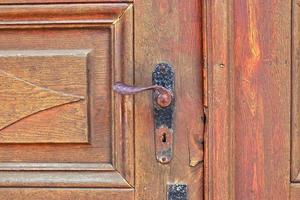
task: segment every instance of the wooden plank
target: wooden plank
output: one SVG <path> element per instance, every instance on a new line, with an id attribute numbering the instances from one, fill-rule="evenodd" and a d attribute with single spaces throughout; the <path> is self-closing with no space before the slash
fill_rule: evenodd
<path id="1" fill-rule="evenodd" d="M 129 2 L 133 2 L 133 0 L 1 0 L 0 4 L 22 4 L 45 3 L 86 3 L 90 2 L 99 3 L 106 3 L 110 2 L 112 3 Z"/>
<path id="2" fill-rule="evenodd" d="M 0 199 L 5 199 L 16 200 L 39 200 L 43 199 L 52 200 L 68 200 L 72 199 L 81 200 L 109 200 L 113 199 L 114 200 L 134 200 L 134 189 L 80 189 L 72 188 L 74 189 L 68 188 L 61 189 L 55 188 L 0 188 Z"/>
<path id="3" fill-rule="evenodd" d="M 231 0 L 222 1 L 216 0 L 211 1 L 207 0 L 204 7 L 205 13 L 204 24 L 206 25 L 204 30 L 205 40 L 205 63 L 208 73 L 208 115 L 207 119 L 208 123 L 208 132 L 205 138 L 206 143 L 205 144 L 206 149 L 205 158 L 206 162 L 205 169 L 206 174 L 205 179 L 205 199 L 210 200 L 225 200 L 234 199 L 232 187 L 234 185 L 232 176 L 233 168 L 233 137 L 231 129 L 232 127 L 232 100 L 231 102 L 233 73 L 232 68 L 232 51 L 231 47 L 232 39 L 232 18 L 231 14 L 232 4 Z"/>
<path id="4" fill-rule="evenodd" d="M 157 0 L 136 0 L 134 4 L 135 13 L 135 84 L 139 86 L 152 84 L 151 77 L 154 66 L 160 62 L 165 61 L 170 63 L 174 66 L 175 78 L 175 87 L 176 101 L 174 123 L 174 146 L 173 159 L 170 164 L 165 165 L 158 163 L 155 157 L 154 128 L 152 106 L 152 93 L 146 93 L 135 95 L 135 132 L 136 170 L 136 199 L 146 199 L 165 200 L 166 196 L 167 183 L 183 183 L 188 185 L 189 197 L 190 200 L 202 199 L 203 193 L 203 151 L 203 122 L 201 118 L 203 116 L 201 67 L 202 63 L 201 18 L 201 1 L 197 0 L 181 1 Z"/>
<path id="5" fill-rule="evenodd" d="M 293 184 L 290 184 L 290 200 L 296 200 L 300 199 L 300 184 L 296 183 L 298 184 L 291 183 Z"/>
<path id="6" fill-rule="evenodd" d="M 291 178 L 292 182 L 300 182 L 300 155 L 299 157 L 300 151 L 300 109 L 300 81 L 299 83 L 300 77 L 300 68 L 299 70 L 300 62 L 300 53 L 299 55 L 300 47 L 300 36 L 299 38 L 300 30 L 300 10 L 299 1 L 293 0 L 292 9 L 293 9 L 292 24 L 293 29 L 292 36 L 292 124 L 292 136 L 291 141 L 292 145 L 291 164 Z"/>
<path id="7" fill-rule="evenodd" d="M 64 4 L 60 5 L 56 4 L 28 5 L 4 5 L 0 7 L 0 24 L 2 25 L 6 24 L 11 25 L 18 24 L 22 25 L 29 24 L 56 24 L 79 23 L 112 23 L 118 19 L 128 7 L 131 4 L 125 3 L 119 3 L 115 4 L 109 3 L 111 4 Z"/>
<path id="8" fill-rule="evenodd" d="M 289 199 L 290 165 L 290 135 L 291 81 L 291 1 L 271 0 L 248 0 L 246 1 L 234 1 L 234 99 L 234 123 L 235 145 L 235 199 Z"/>
<path id="9" fill-rule="evenodd" d="M 109 188 L 132 188 L 123 177 L 116 171 L 44 171 L 0 171 L 0 187 L 79 187 L 92 188 L 96 187 Z"/>
<path id="10" fill-rule="evenodd" d="M 103 163 L 2 163 L 4 162 L 0 163 L 0 171 L 36 171 L 34 170 L 41 171 L 67 171 L 65 170 L 72 171 L 115 171 L 115 170 L 111 164 Z"/>
<path id="11" fill-rule="evenodd" d="M 134 128 L 133 97 L 132 95 L 122 96 L 113 92 L 115 110 L 114 117 L 114 145 L 113 150 L 114 154 L 113 160 L 116 170 L 121 173 L 126 180 L 132 185 L 134 185 Z M 129 6 L 120 19 L 114 23 L 113 43 L 114 47 L 112 53 L 114 57 L 113 63 L 114 67 L 114 78 L 113 82 L 122 81 L 132 85 L 134 80 L 133 35 L 133 6 Z"/>

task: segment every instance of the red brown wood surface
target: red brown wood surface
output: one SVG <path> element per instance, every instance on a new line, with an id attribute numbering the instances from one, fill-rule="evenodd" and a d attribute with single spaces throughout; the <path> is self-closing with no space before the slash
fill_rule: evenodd
<path id="1" fill-rule="evenodd" d="M 290 147 L 291 77 L 291 1 L 269 0 L 247 0 L 243 1 L 233 0 L 226 1 L 207 1 L 208 30 L 207 38 L 209 88 L 209 128 L 207 147 L 207 172 L 206 179 L 208 199 L 264 199 L 281 200 L 290 198 Z M 299 193 L 294 185 L 292 192 L 294 200 Z M 219 64 L 224 64 L 222 68 Z"/>
<path id="2" fill-rule="evenodd" d="M 231 66 L 232 66 L 231 47 L 232 39 L 231 26 L 232 1 L 230 0 L 223 1 L 215 0 L 211 1 L 207 0 L 204 7 L 205 14 L 204 17 L 205 29 L 203 30 L 205 37 L 204 47 L 205 57 L 205 67 L 207 68 L 208 88 L 208 114 L 207 119 L 208 127 L 208 131 L 205 137 L 205 199 L 214 200 L 222 200 L 233 199 L 233 192 L 232 188 L 233 184 L 232 175 L 232 140 L 233 136 L 231 131 L 232 125 L 232 107 L 231 96 L 233 74 Z"/>
<path id="3" fill-rule="evenodd" d="M 45 3 L 79 3 L 96 2 L 100 3 L 115 2 L 115 3 L 120 2 L 133 2 L 133 0 L 1 0 L 0 4 L 30 4 L 34 3 L 38 4 Z"/>
<path id="4" fill-rule="evenodd" d="M 4 108 L 0 114 L 1 130 L 0 161 L 0 200 L 5 196 L 9 199 L 39 199 L 43 198 L 72 199 L 106 199 L 110 198 L 121 199 L 133 199 L 132 185 L 134 176 L 133 131 L 132 100 L 119 101 L 112 95 L 111 86 L 113 80 L 119 77 L 126 76 L 126 80 L 133 82 L 133 67 L 132 63 L 133 55 L 133 17 L 131 4 L 118 3 L 116 4 L 74 4 L 54 5 L 47 4 L 39 5 L 10 5 L 0 6 L 1 57 L 0 61 L 1 65 L 1 103 Z M 79 109 L 68 106 L 69 101 L 73 104 L 85 102 Z M 40 187 L 40 189 L 21 189 L 24 187 Z M 102 190 L 90 188 L 106 188 Z M 123 116 L 119 118 L 120 111 Z M 75 188 L 67 190 L 62 188 Z M 89 188 L 85 190 L 76 188 Z M 61 188 L 56 190 L 52 188 Z"/>
<path id="5" fill-rule="evenodd" d="M 203 165 L 202 161 L 203 123 L 201 118 L 203 114 L 202 105 L 202 82 L 200 77 L 201 73 L 202 59 L 201 42 L 201 1 L 197 0 L 184 1 L 180 0 L 137 0 L 134 2 L 135 14 L 135 83 L 137 86 L 150 85 L 152 73 L 154 66 L 160 62 L 165 61 L 170 63 L 174 66 L 175 76 L 175 88 L 176 102 L 174 118 L 174 156 L 170 164 L 164 165 L 157 162 L 155 156 L 155 146 L 153 122 L 151 93 L 146 93 L 140 94 L 135 97 L 135 133 L 136 167 L 136 200 L 142 200 L 150 199 L 157 200 L 166 200 L 166 191 L 168 183 L 183 183 L 188 185 L 189 195 L 189 200 L 198 200 L 203 198 Z"/>
<path id="6" fill-rule="evenodd" d="M 235 18 L 234 29 L 235 36 L 234 45 L 234 70 L 235 74 L 234 85 L 235 124 L 234 128 L 235 134 L 235 195 L 236 199 L 289 199 L 289 177 L 290 135 L 291 69 L 290 71 L 291 63 L 291 1 L 271 0 L 249 0 L 247 1 L 235 1 L 234 5 L 235 11 L 234 20 Z"/>
<path id="7" fill-rule="evenodd" d="M 0 199 L 92 199 L 165 200 L 167 195 L 167 184 L 187 184 L 189 200 L 203 199 L 203 134 L 204 130 L 203 117 L 202 72 L 201 1 L 138 0 L 134 2 L 129 0 L 1 0 L 0 5 L 0 59 L 1 105 L 6 107 L 0 115 L 0 134 L 6 134 L 0 143 Z M 176 107 L 174 117 L 174 154 L 170 164 L 164 166 L 155 159 L 155 145 L 152 98 L 151 92 L 138 95 L 135 99 L 131 96 L 124 97 L 113 93 L 111 85 L 117 80 L 133 85 L 135 76 L 137 85 L 150 85 L 153 66 L 161 61 L 168 61 L 173 65 L 176 76 Z M 81 107 L 75 109 L 66 104 L 82 103 Z"/>

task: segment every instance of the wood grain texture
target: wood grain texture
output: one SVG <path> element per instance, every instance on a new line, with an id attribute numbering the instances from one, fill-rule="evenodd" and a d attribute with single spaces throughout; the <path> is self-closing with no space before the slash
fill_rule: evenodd
<path id="1" fill-rule="evenodd" d="M 293 29 L 292 36 L 292 133 L 291 142 L 292 147 L 291 152 L 292 150 L 291 157 L 291 182 L 300 182 L 300 173 L 299 175 L 300 169 L 300 109 L 300 100 L 299 96 L 300 90 L 300 72 L 299 68 L 300 62 L 300 53 L 299 55 L 300 47 L 300 36 L 299 38 L 300 30 L 300 10 L 299 1 L 294 0 L 292 5 L 293 13 L 292 19 L 293 24 L 292 25 Z"/>
<path id="2" fill-rule="evenodd" d="M 233 188 L 234 183 L 232 174 L 233 172 L 233 137 L 231 129 L 233 123 L 231 114 L 232 110 L 231 92 L 233 81 L 233 76 L 231 51 L 232 39 L 232 21 L 231 10 L 232 0 L 221 1 L 217 0 L 205 1 L 204 12 L 204 21 L 205 27 L 204 32 L 205 38 L 204 47 L 205 57 L 204 64 L 207 69 L 208 89 L 208 115 L 207 119 L 208 127 L 208 131 L 205 137 L 205 175 L 205 199 L 210 200 L 225 200 L 234 199 Z"/>
<path id="3" fill-rule="evenodd" d="M 133 96 L 121 96 L 112 91 L 114 99 L 113 105 L 114 107 L 113 123 L 114 121 L 113 161 L 115 167 L 129 183 L 129 184 L 134 185 L 134 137 L 134 129 Z M 133 85 L 134 77 L 134 72 L 133 31 L 134 27 L 133 12 L 133 6 L 129 6 L 120 19 L 114 24 L 113 43 L 114 47 L 113 52 L 114 59 L 113 60 L 114 69 L 113 74 L 113 82 L 122 81 Z"/>
<path id="4" fill-rule="evenodd" d="M 201 32 L 201 1 L 195 0 L 184 1 L 176 0 L 172 1 L 166 0 L 136 0 L 134 4 L 135 14 L 135 84 L 139 86 L 151 84 L 151 75 L 155 65 L 160 62 L 165 61 L 173 65 L 175 74 L 175 86 L 176 104 L 174 122 L 174 156 L 172 161 L 168 165 L 164 165 L 157 162 L 155 156 L 155 151 L 154 126 L 152 112 L 152 103 L 151 92 L 140 94 L 135 96 L 135 122 L 136 178 L 136 199 L 147 199 L 164 200 L 165 198 L 167 183 L 184 183 L 189 186 L 189 200 L 198 200 L 203 198 L 203 163 L 195 164 L 203 159 L 203 123 L 201 119 L 203 115 L 202 98 L 201 63 L 202 49 Z M 190 166 L 190 157 L 195 167 Z M 190 152 L 189 148 L 194 148 Z"/>
<path id="5" fill-rule="evenodd" d="M 35 18 L 36 25 L 28 23 L 25 27 L 19 22 L 1 29 L 0 60 L 4 71 L 12 74 L 22 83 L 32 81 L 29 85 L 42 90 L 48 88 L 70 94 L 72 98 L 79 96 L 79 102 L 86 101 L 86 103 L 78 108 L 86 111 L 88 116 L 83 117 L 88 123 L 89 139 L 87 144 L 38 144 L 38 133 L 30 132 L 35 135 L 27 138 L 32 144 L 23 145 L 15 138 L 16 144 L 0 144 L 0 161 L 6 165 L 0 165 L 1 180 L 0 185 L 15 187 L 79 187 L 132 188 L 134 174 L 133 133 L 133 101 L 129 98 L 120 104 L 114 102 L 111 89 L 112 81 L 117 77 L 122 77 L 125 72 L 127 80 L 132 80 L 133 66 L 133 26 L 132 9 L 128 9 L 119 4 L 95 6 L 94 10 L 86 4 L 67 5 L 66 14 L 57 6 L 52 7 L 48 5 L 28 7 L 24 6 L 11 6 L 20 11 L 23 15 L 11 14 L 12 18 L 30 21 L 24 14 L 34 12 L 45 16 L 57 13 L 57 20 L 67 24 L 52 24 L 51 17 L 45 22 L 43 18 Z M 26 132 L 28 127 L 38 131 L 45 125 L 51 126 L 44 130 L 50 131 L 57 130 L 65 132 L 65 126 L 71 126 L 66 120 L 77 116 L 75 115 L 66 117 L 67 110 L 77 109 L 73 103 L 62 106 L 58 106 L 24 119 L 21 126 L 14 127 Z M 108 25 L 109 21 L 98 20 L 98 16 L 104 16 L 109 13 L 119 16 Z M 115 122 L 116 116 L 113 116 L 121 110 L 125 110 L 125 114 L 120 121 Z M 83 17 L 86 24 L 76 21 L 76 25 L 69 17 Z M 63 119 L 59 127 L 54 118 L 58 115 Z M 37 93 L 32 89 L 26 89 L 27 93 L 34 97 Z M 115 193 L 116 197 L 132 198 L 129 194 L 119 196 Z M 54 136 L 47 135 L 44 140 L 56 138 Z M 15 91 L 22 91 L 20 87 L 15 86 Z M 43 95 L 38 95 L 37 99 L 42 100 Z M 124 18 L 118 18 L 122 14 Z M 7 84 L 4 88 L 10 88 Z M 47 102 L 44 98 L 42 102 Z"/>
<path id="6" fill-rule="evenodd" d="M 72 171 L 81 171 L 85 170 L 92 171 L 114 171 L 114 167 L 111 164 L 107 163 L 19 163 L 15 162 L 7 163 L 2 162 L 1 164 L 0 162 L 0 171 L 33 171 L 37 170 L 42 171 L 67 171 L 65 170 Z"/>
<path id="7" fill-rule="evenodd" d="M 34 172 L 32 171 L 0 171 L 0 187 L 78 187 L 95 188 L 99 187 L 106 188 L 132 188 L 123 177 L 116 171 L 90 171 L 86 170 L 78 171 L 40 171 L 38 170 Z"/>
<path id="8" fill-rule="evenodd" d="M 294 183 L 290 185 L 290 200 L 296 200 L 300 199 L 300 185 L 298 183 Z"/>
<path id="9" fill-rule="evenodd" d="M 291 76 L 291 1 L 269 0 L 248 0 L 246 1 L 234 1 L 234 78 L 234 123 L 235 145 L 235 199 L 289 199 L 290 155 L 290 138 Z"/>
<path id="10" fill-rule="evenodd" d="M 108 4 L 65 4 L 57 5 L 59 4 L 23 5 L 4 5 L 0 7 L 0 25 L 27 24 L 57 24 L 80 23 L 108 23 L 110 24 L 117 20 L 127 8 L 131 4 L 123 3 L 112 4 L 106 3 Z"/>
<path id="11" fill-rule="evenodd" d="M 53 28 L 33 29 L 29 28 L 25 29 L 13 29 L 1 30 L 1 43 L 0 47 L 2 51 L 6 50 L 19 52 L 18 54 L 35 54 L 36 57 L 32 56 L 15 58 L 7 56 L 7 59 L 1 58 L 1 67 L 7 71 L 28 81 L 35 80 L 36 84 L 51 88 L 60 91 L 81 96 L 85 96 L 89 109 L 85 106 L 84 110 L 88 113 L 90 119 L 89 126 L 90 145 L 73 144 L 69 145 L 59 145 L 51 144 L 40 145 L 36 143 L 29 145 L 1 145 L 0 150 L 7 153 L 0 153 L 0 160 L 3 162 L 70 162 L 111 162 L 112 158 L 111 139 L 112 134 L 110 117 L 111 109 L 109 105 L 111 100 L 110 95 L 111 76 L 110 67 L 111 58 L 110 47 L 112 42 L 111 37 L 111 29 L 101 26 L 97 28 L 84 28 L 62 29 Z M 61 106 L 51 110 L 40 112 L 38 117 L 32 118 L 32 122 L 38 122 L 42 120 L 46 126 L 50 118 L 54 116 L 61 116 L 62 118 L 66 111 L 67 107 Z M 88 50 L 89 53 L 85 59 L 68 56 L 74 50 Z M 41 54 L 55 54 L 50 51 L 60 54 L 54 58 L 47 58 L 47 56 L 41 56 Z M 28 128 L 35 125 L 28 122 L 29 118 L 22 124 Z M 53 129 L 64 129 L 64 123 L 59 126 Z M 71 68 L 76 66 L 80 68 L 76 70 Z M 75 80 L 70 75 L 77 76 Z M 50 122 L 55 123 L 54 117 Z M 16 66 L 12 69 L 8 66 Z M 64 52 L 68 49 L 69 53 Z M 83 120 L 87 121 L 86 116 Z M 89 90 L 89 96 L 86 95 Z"/>
<path id="12" fill-rule="evenodd" d="M 88 143 L 87 106 L 87 55 L 88 51 L 45 51 L 42 50 L 38 51 L 4 51 L 0 52 L 0 63 L 2 63 L 0 70 L 1 84 L 0 86 L 2 111 L 0 115 L 0 143 Z"/>
<path id="13" fill-rule="evenodd" d="M 209 92 L 208 106 L 209 114 L 209 131 L 206 137 L 206 157 L 207 161 L 206 170 L 206 199 L 275 199 L 281 200 L 290 198 L 289 167 L 290 144 L 291 68 L 291 1 L 262 1 L 258 0 L 236 1 L 206 1 L 206 20 L 207 24 L 206 39 L 207 64 L 208 68 Z M 291 199 L 297 199 L 295 189 L 291 188 Z"/>
<path id="14" fill-rule="evenodd" d="M 129 2 L 133 2 L 133 0 L 3 0 L 0 2 L 0 6 L 2 4 L 30 4 L 53 3 L 58 3 L 56 4 L 63 3 L 94 3 L 112 3 Z"/>
<path id="15" fill-rule="evenodd" d="M 64 189 L 58 188 L 0 188 L 0 199 L 7 199 L 8 196 L 10 200 L 20 200 L 20 196 L 22 200 L 67 200 L 73 199 L 76 200 L 106 200 L 110 199 L 117 200 L 134 200 L 134 190 L 132 189 L 87 189 L 65 188 Z"/>
<path id="16" fill-rule="evenodd" d="M 187 2 L 162 0 L 141 0 L 135 2 L 135 14 L 130 3 L 78 4 L 49 4 L 53 0 L 47 0 L 40 4 L 24 4 L 39 2 L 35 0 L 16 0 L 20 5 L 9 5 L 12 1 L 5 0 L 7 5 L 0 6 L 0 37 L 2 54 L 8 51 L 29 51 L 35 54 L 56 53 L 67 50 L 88 50 L 87 59 L 87 93 L 81 94 L 81 84 L 76 85 L 79 81 L 48 84 L 49 88 L 55 87 L 60 91 L 65 89 L 64 84 L 76 86 L 68 88 L 68 94 L 86 96 L 87 105 L 89 140 L 89 144 L 0 144 L 0 198 L 21 199 L 111 199 L 138 199 L 165 200 L 167 183 L 188 183 L 189 200 L 203 199 L 203 119 L 202 72 L 201 1 L 193 0 Z M 133 97 L 122 97 L 112 94 L 111 87 L 112 82 L 117 81 L 146 85 L 150 83 L 152 67 L 160 61 L 168 61 L 174 65 L 176 73 L 176 100 L 174 157 L 170 165 L 160 165 L 155 158 L 155 151 L 151 95 L 146 94 L 136 97 L 136 105 Z M 44 79 L 23 68 L 9 73 L 37 82 Z M 50 109 L 47 114 L 37 115 L 23 126 L 29 127 L 34 121 L 42 120 L 46 122 L 55 115 L 56 109 Z M 65 72 L 55 72 L 59 74 L 67 73 L 73 69 L 66 68 Z M 62 62 L 56 59 L 47 61 L 49 63 Z M 57 106 L 60 112 L 66 112 L 62 107 Z M 55 1 L 58 2 L 68 2 L 68 0 Z M 134 22 L 136 29 L 132 30 Z M 46 70 L 40 74 L 47 74 Z M 47 78 L 44 82 L 50 83 Z M 7 58 L 3 63 L 8 62 Z"/>

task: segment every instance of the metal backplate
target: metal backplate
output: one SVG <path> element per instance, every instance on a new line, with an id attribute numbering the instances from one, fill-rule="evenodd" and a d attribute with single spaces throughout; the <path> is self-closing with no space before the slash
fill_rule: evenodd
<path id="1" fill-rule="evenodd" d="M 157 160 L 161 163 L 168 163 L 171 161 L 173 152 L 173 141 L 174 135 L 173 137 L 174 132 L 173 127 L 173 116 L 175 104 L 174 83 L 174 73 L 173 69 L 171 65 L 167 63 L 161 63 L 156 66 L 152 76 L 153 85 L 157 85 L 165 87 L 173 93 L 172 101 L 169 106 L 165 107 L 164 108 L 158 105 L 156 100 L 158 95 L 157 91 L 153 93 L 154 111 L 155 132 L 156 152 L 156 156 Z"/>
<path id="2" fill-rule="evenodd" d="M 168 185 L 167 200 L 188 200 L 188 193 L 187 189 L 188 191 L 187 185 L 183 184 L 171 184 L 173 185 Z"/>

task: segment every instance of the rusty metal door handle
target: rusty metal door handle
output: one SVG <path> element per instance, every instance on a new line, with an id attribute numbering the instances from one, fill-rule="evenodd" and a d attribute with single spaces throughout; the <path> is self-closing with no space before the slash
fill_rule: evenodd
<path id="1" fill-rule="evenodd" d="M 165 107 L 169 106 L 172 101 L 173 95 L 173 93 L 169 90 L 162 86 L 157 85 L 153 85 L 144 87 L 133 86 L 120 82 L 116 82 L 113 87 L 113 90 L 120 94 L 125 95 L 132 95 L 149 90 L 154 90 L 157 94 L 157 96 L 156 100 L 159 106 L 164 107 Z"/>
<path id="2" fill-rule="evenodd" d="M 153 85 L 144 87 L 131 86 L 121 82 L 116 82 L 113 87 L 113 90 L 120 94 L 125 95 L 132 95 L 149 90 L 153 90 L 153 111 L 155 131 L 156 158 L 158 162 L 165 164 L 170 162 L 173 156 L 173 142 L 174 138 L 173 119 L 173 115 L 175 106 L 174 83 L 174 75 L 173 68 L 170 64 L 166 63 L 160 63 L 156 65 L 155 69 L 152 74 L 152 81 Z"/>

